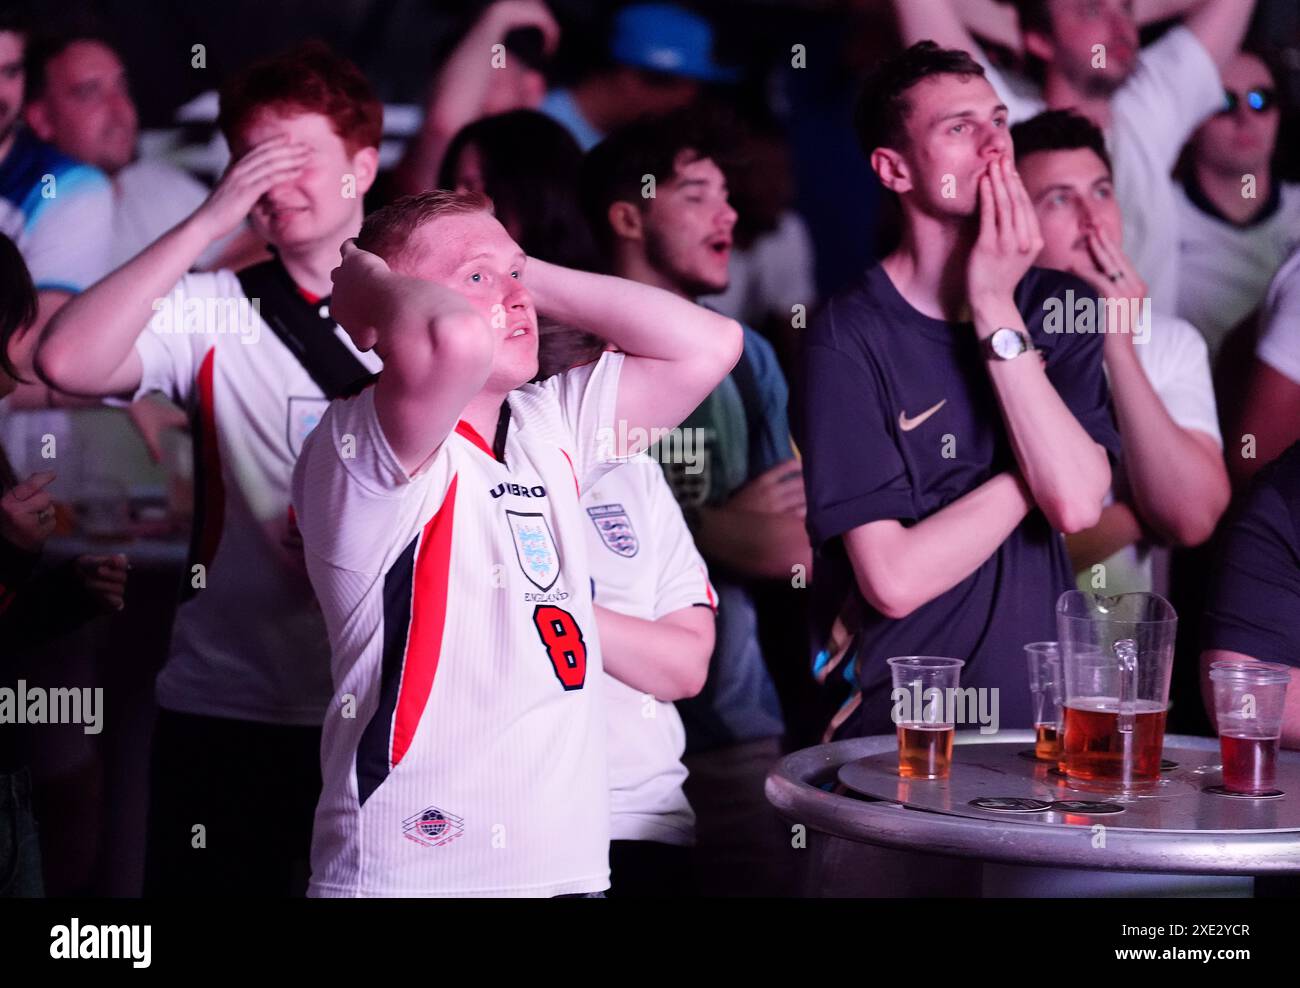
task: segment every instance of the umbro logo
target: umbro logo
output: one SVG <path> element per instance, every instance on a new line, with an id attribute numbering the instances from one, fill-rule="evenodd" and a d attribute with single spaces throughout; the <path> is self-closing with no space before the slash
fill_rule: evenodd
<path id="1" fill-rule="evenodd" d="M 899 427 L 904 432 L 909 432 L 917 428 L 940 410 L 946 403 L 946 398 L 915 417 L 909 418 L 904 411 L 900 411 L 899 420 Z"/>
<path id="2" fill-rule="evenodd" d="M 508 493 L 518 497 L 525 497 L 540 498 L 546 496 L 545 488 L 540 485 L 530 487 L 512 483 L 500 483 L 489 491 L 490 495 L 495 499 L 499 498 Z"/>

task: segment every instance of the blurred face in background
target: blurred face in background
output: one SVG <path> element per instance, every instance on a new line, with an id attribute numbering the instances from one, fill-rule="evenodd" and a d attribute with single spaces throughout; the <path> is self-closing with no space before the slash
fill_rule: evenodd
<path id="1" fill-rule="evenodd" d="M 991 162 L 1012 153 L 1007 108 L 984 77 L 940 73 L 923 79 L 905 93 L 910 107 L 904 125 L 905 135 L 900 148 L 878 149 L 872 156 L 872 165 L 880 177 L 911 206 L 928 215 L 965 218 L 975 215 L 978 207 L 978 182 Z"/>
<path id="2" fill-rule="evenodd" d="M 655 198 L 643 201 L 642 219 L 643 244 L 647 262 L 688 297 L 725 291 L 729 280 L 729 264 L 737 213 L 729 203 L 726 177 L 712 159 L 695 157 L 693 152 L 684 150 L 676 157 L 674 174 L 669 181 L 657 183 Z"/>
<path id="3" fill-rule="evenodd" d="M 602 85 L 611 85 L 618 98 L 616 102 L 624 108 L 623 121 L 630 122 L 644 116 L 659 117 L 689 106 L 699 96 L 700 84 L 692 79 L 628 67 L 618 67 L 608 80 L 602 80 Z"/>
<path id="4" fill-rule="evenodd" d="M 1265 62 L 1253 54 L 1240 53 L 1231 59 L 1221 72 L 1224 89 L 1234 95 L 1235 109 L 1225 109 L 1207 120 L 1193 136 L 1192 142 L 1196 163 L 1215 172 L 1239 177 L 1246 174 L 1267 173 L 1276 145 L 1280 121 L 1276 84 Z"/>
<path id="5" fill-rule="evenodd" d="M 1038 151 L 1025 156 L 1017 165 L 1039 221 L 1044 247 L 1036 262 L 1039 266 L 1077 273 L 1096 267 L 1086 241 L 1088 232 L 1095 229 L 1105 233 L 1114 244 L 1123 244 L 1122 214 L 1115 196 L 1112 176 L 1104 161 L 1090 147 L 1058 151 Z"/>
<path id="6" fill-rule="evenodd" d="M 0 32 L 0 143 L 7 141 L 12 135 L 22 108 L 25 76 L 23 63 L 25 47 L 24 38 L 12 32 Z"/>
<path id="7" fill-rule="evenodd" d="M 1139 51 L 1139 33 L 1134 11 L 1134 0 L 1041 0 L 1048 5 L 1051 22 L 1050 36 L 1031 31 L 1024 36 L 1026 50 L 1062 74 L 1078 90 L 1087 96 L 1110 96 L 1131 76 Z"/>
<path id="8" fill-rule="evenodd" d="M 125 68 L 115 53 L 99 41 L 83 40 L 71 44 L 47 63 L 44 93 L 25 108 L 26 119 L 38 137 L 55 145 L 66 154 L 95 165 L 111 175 L 122 169 L 134 159 L 138 128 L 137 111 L 130 94 Z"/>

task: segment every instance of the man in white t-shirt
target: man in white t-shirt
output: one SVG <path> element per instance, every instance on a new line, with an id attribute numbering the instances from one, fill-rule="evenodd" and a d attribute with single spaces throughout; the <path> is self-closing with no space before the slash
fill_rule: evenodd
<path id="1" fill-rule="evenodd" d="M 27 55 L 28 93 L 23 117 L 36 135 L 67 154 L 101 169 L 112 180 L 114 196 L 111 268 L 126 262 L 196 210 L 211 191 L 187 172 L 159 159 L 137 157 L 138 117 L 125 68 L 112 45 L 95 34 L 77 32 L 36 40 Z M 242 224 L 238 231 L 212 244 L 197 260 L 196 268 L 213 269 L 250 257 L 258 241 Z"/>
<path id="2" fill-rule="evenodd" d="M 1114 593 L 1153 590 L 1151 550 L 1156 545 L 1194 546 L 1209 538 L 1228 502 L 1230 494 L 1205 343 L 1194 328 L 1179 318 L 1151 313 L 1145 284 L 1122 248 L 1123 223 L 1102 131 L 1084 117 L 1067 111 L 1048 111 L 1011 129 L 1018 165 L 1038 218 L 1045 246 L 1036 263 L 1078 275 L 1095 289 L 1099 298 L 1082 300 L 1090 321 L 1084 327 L 1080 310 L 1064 314 L 1060 331 L 1104 332 L 1103 358 L 1122 443 L 1122 455 L 1112 496 L 1096 526 L 1067 537 L 1075 568 L 1088 588 Z"/>
<path id="3" fill-rule="evenodd" d="M 1042 90 L 1014 82 L 986 59 L 973 39 L 983 4 L 960 0 L 893 0 L 905 46 L 929 37 L 945 47 L 966 49 L 984 64 L 988 79 L 1006 103 L 1012 123 L 1027 120 L 1047 108 L 1077 110 L 1103 129 L 1114 166 L 1115 186 L 1124 217 L 1126 249 L 1149 288 L 1156 312 L 1174 312 L 1178 289 L 1178 213 L 1170 174 L 1182 146 L 1198 124 L 1223 104 L 1219 70 L 1238 50 L 1254 8 L 1254 0 L 1189 0 L 1163 5 L 1165 17 L 1186 10 L 1185 21 L 1147 49 L 1139 50 L 1138 26 L 1130 0 L 1016 0 L 1023 50 L 1044 65 Z"/>
<path id="4" fill-rule="evenodd" d="M 591 525 L 585 526 L 594 592 L 594 606 L 604 663 L 611 820 L 611 896 L 681 896 L 693 890 L 690 849 L 695 843 L 695 815 L 682 787 L 688 773 L 682 759 L 686 744 L 685 728 L 673 702 L 698 694 L 705 681 L 714 641 L 717 599 L 704 563 L 660 464 L 645 454 L 603 476 L 580 500 Z M 603 347 L 599 339 L 575 331 L 557 330 L 543 335 L 539 357 L 543 378 L 598 358 Z"/>
<path id="5" fill-rule="evenodd" d="M 67 304 L 52 321 L 36 364 L 55 386 L 77 395 L 135 397 L 158 390 L 191 413 L 196 469 L 196 508 L 191 550 L 167 662 L 158 677 L 146 894 L 290 895 L 304 891 L 312 820 L 319 789 L 320 725 L 331 695 L 327 632 L 307 577 L 289 495 L 294 461 L 333 393 L 348 393 L 380 365 L 372 355 L 359 355 L 329 316 L 330 275 L 340 244 L 361 229 L 363 195 L 376 176 L 383 107 L 357 68 L 318 43 L 254 64 L 226 82 L 219 119 L 236 158 L 202 207 L 134 258 Z M 279 249 L 275 260 L 240 271 L 187 274 L 199 254 L 246 220 Z"/>
<path id="6" fill-rule="evenodd" d="M 311 894 L 319 896 L 551 896 L 595 893 L 608 888 L 609 784 L 606 767 L 602 653 L 593 603 L 583 496 L 610 470 L 646 447 L 649 436 L 676 426 L 728 373 L 741 352 L 742 332 L 736 323 L 661 289 L 527 259 L 478 195 L 434 191 L 402 199 L 370 216 L 335 275 L 334 312 L 359 348 L 381 354 L 385 371 L 360 397 L 333 403 L 307 442 L 294 474 L 294 496 L 309 572 L 330 630 L 335 696 L 325 723 L 322 753 L 324 784 L 313 836 Z M 621 350 L 537 384 L 537 311 L 569 327 L 602 334 Z"/>
<path id="7" fill-rule="evenodd" d="M 1300 241 L 1300 185 L 1282 181 L 1273 174 L 1272 162 L 1281 118 L 1278 83 L 1268 64 L 1258 55 L 1242 51 L 1221 70 L 1226 94 L 1222 108 L 1196 131 L 1189 144 L 1189 162 L 1178 191 L 1180 237 L 1178 314 L 1196 327 L 1209 344 L 1212 364 L 1228 335 L 1256 314 L 1274 275 Z"/>
<path id="8" fill-rule="evenodd" d="M 1230 424 L 1227 439 L 1229 449 L 1228 464 L 1235 485 L 1242 487 L 1262 468 L 1276 459 L 1300 438 L 1300 248 L 1278 270 L 1269 287 L 1259 318 L 1259 334 L 1242 409 Z"/>

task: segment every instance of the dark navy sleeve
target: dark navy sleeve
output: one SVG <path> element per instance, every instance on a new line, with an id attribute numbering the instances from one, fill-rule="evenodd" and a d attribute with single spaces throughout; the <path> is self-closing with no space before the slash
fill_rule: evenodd
<path id="1" fill-rule="evenodd" d="M 762 422 L 748 424 L 751 430 L 758 429 L 758 441 L 752 447 L 756 453 L 749 465 L 749 476 L 752 478 L 783 462 L 793 459 L 788 412 L 789 393 L 787 384 L 773 348 L 767 340 L 752 329 L 744 327 L 745 353 L 742 359 L 750 359 L 762 414 Z"/>
<path id="2" fill-rule="evenodd" d="M 807 524 L 815 547 L 860 525 L 886 519 L 916 521 L 912 486 L 881 399 L 877 376 L 858 357 L 827 345 L 810 344 L 805 348 L 798 381 L 797 438 L 802 451 L 807 501 Z"/>
<path id="3" fill-rule="evenodd" d="M 1295 520 L 1287 498 L 1274 482 L 1275 472 L 1261 476 L 1230 523 L 1224 543 L 1224 552 L 1205 617 L 1205 648 L 1237 652 L 1264 661 L 1300 666 L 1300 554 L 1297 544 Z"/>

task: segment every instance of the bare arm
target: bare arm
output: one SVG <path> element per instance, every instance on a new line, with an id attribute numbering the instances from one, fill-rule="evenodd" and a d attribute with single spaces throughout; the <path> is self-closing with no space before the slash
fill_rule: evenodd
<path id="1" fill-rule="evenodd" d="M 131 393 L 139 386 L 143 370 L 133 345 L 153 315 L 155 300 L 163 299 L 209 245 L 235 228 L 265 191 L 278 182 L 297 176 L 310 152 L 281 138 L 260 145 L 233 165 L 211 195 L 198 210 L 129 261 L 66 304 L 51 321 L 36 357 L 38 371 L 58 389 L 87 397 Z"/>
<path id="2" fill-rule="evenodd" d="M 36 409 L 52 407 L 91 407 L 100 405 L 98 401 L 73 398 L 59 393 L 37 378 L 34 367 L 36 350 L 45 328 L 58 310 L 63 307 L 72 296 L 68 291 L 46 289 L 38 292 L 37 318 L 34 323 L 11 341 L 9 356 L 14 365 L 25 380 L 16 382 L 16 386 L 8 401 L 12 409 Z"/>
<path id="3" fill-rule="evenodd" d="M 892 0 L 903 45 L 907 47 L 923 40 L 932 40 L 944 48 L 954 48 L 969 51 L 973 49 L 975 41 L 959 13 L 958 8 L 951 0 Z"/>
<path id="4" fill-rule="evenodd" d="M 491 372 L 497 337 L 464 296 L 439 284 L 393 272 L 380 257 L 357 248 L 352 240 L 342 246 L 343 264 L 333 272 L 332 314 L 361 350 L 373 349 L 385 363 L 375 387 L 375 410 L 385 438 L 407 475 L 415 475 L 451 432 L 471 398 L 481 390 Z"/>
<path id="5" fill-rule="evenodd" d="M 652 695 L 660 700 L 670 702 L 695 696 L 703 688 L 715 639 L 715 620 L 712 610 L 706 607 L 690 606 L 668 613 L 656 621 L 640 619 L 594 605 L 605 670 L 626 685 Z"/>
<path id="6" fill-rule="evenodd" d="M 986 364 L 1021 473 L 1035 500 L 1053 527 L 1069 535 L 1095 525 L 1112 478 L 1106 451 L 1089 436 L 1050 382 L 1042 360 L 1026 355 L 1007 361 L 989 359 Z M 976 335 L 985 340 L 1002 327 L 1027 332 L 1014 300 L 1013 290 L 1043 246 L 1037 219 L 1021 181 L 1007 158 L 993 162 L 980 182 L 980 235 L 969 260 L 968 281 Z"/>
<path id="7" fill-rule="evenodd" d="M 696 540 L 699 550 L 706 558 L 742 575 L 765 579 L 791 579 L 794 565 L 802 565 L 806 574 L 811 570 L 811 551 L 803 517 L 796 515 L 778 515 L 748 511 L 728 505 L 700 508 L 700 524 Z"/>
<path id="8" fill-rule="evenodd" d="M 994 477 L 934 514 L 908 528 L 894 520 L 874 521 L 845 533 L 844 541 L 859 587 L 868 603 L 887 618 L 900 619 L 954 587 L 972 573 L 995 552 L 1035 505 L 1021 478 L 1005 472 Z"/>
<path id="9" fill-rule="evenodd" d="M 1106 307 L 1107 314 L 1119 320 L 1104 336 L 1104 358 L 1121 439 L 1133 505 L 1145 526 L 1164 544 L 1189 546 L 1201 544 L 1211 536 L 1230 499 L 1231 491 L 1221 449 L 1212 435 L 1180 427 L 1172 418 L 1141 365 L 1136 349 L 1132 309 L 1127 306 Z M 1147 286 L 1122 250 L 1102 231 L 1091 231 L 1088 236 L 1093 265 L 1079 273 L 1104 297 L 1121 299 L 1146 298 Z M 1208 367 L 1204 374 L 1205 387 L 1210 387 Z"/>
<path id="10" fill-rule="evenodd" d="M 1290 682 L 1287 688 L 1282 722 L 1281 747 L 1288 749 L 1300 749 L 1300 669 L 1290 668 Z M 1231 651 L 1215 649 L 1202 652 L 1200 669 L 1203 701 L 1211 723 L 1217 725 L 1213 689 L 1209 674 L 1211 663 L 1221 659 L 1242 659 L 1253 660 L 1254 657 Z"/>
<path id="11" fill-rule="evenodd" d="M 1184 23 L 1197 37 L 1220 70 L 1240 49 L 1255 9 L 1255 0 L 1204 0 L 1186 15 Z"/>
<path id="12" fill-rule="evenodd" d="M 966 29 L 978 36 L 1018 54 L 1023 46 L 1018 16 L 1011 3 L 997 0 L 954 0 L 957 15 Z M 928 6 L 925 4 L 914 4 L 914 6 Z"/>
<path id="13" fill-rule="evenodd" d="M 597 334 L 625 353 L 615 416 L 631 430 L 639 428 L 647 431 L 674 428 L 707 397 L 738 361 L 744 343 L 740 324 L 666 291 L 621 278 L 577 271 L 529 258 L 527 281 L 538 311 L 567 326 Z M 628 455 L 645 449 L 645 444 L 618 453 Z"/>
<path id="14" fill-rule="evenodd" d="M 415 139 L 410 142 L 394 176 L 399 192 L 412 195 L 436 187 L 439 169 L 450 142 L 462 127 L 484 116 L 490 91 L 501 75 L 494 68 L 494 46 L 502 43 L 509 32 L 517 28 L 535 27 L 542 31 L 546 53 L 553 53 L 558 44 L 559 28 L 546 6 L 539 0 L 500 0 L 486 8 L 442 66 L 429 89 L 422 126 Z M 503 105 L 493 108 L 498 112 L 520 108 Z"/>
<path id="15" fill-rule="evenodd" d="M 1129 505 L 1122 502 L 1115 502 L 1103 508 L 1097 524 L 1085 530 L 1066 537 L 1067 549 L 1070 555 L 1073 572 L 1078 573 L 1106 560 L 1119 551 L 1143 538 L 1145 533 L 1137 516 Z"/>
<path id="16" fill-rule="evenodd" d="M 1274 460 L 1300 437 L 1300 385 L 1264 362 L 1256 359 L 1238 426 L 1225 440 L 1229 469 L 1236 487 L 1243 488 L 1258 470 Z M 1243 437 L 1254 437 L 1254 458 L 1243 457 Z"/>

